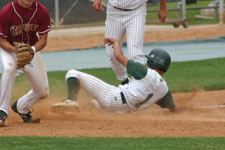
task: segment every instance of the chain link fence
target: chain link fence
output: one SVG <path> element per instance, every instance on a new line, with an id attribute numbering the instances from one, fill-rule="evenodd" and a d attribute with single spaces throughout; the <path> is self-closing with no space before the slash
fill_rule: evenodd
<path id="1" fill-rule="evenodd" d="M 106 16 L 106 12 L 105 11 L 101 12 L 96 12 L 92 7 L 93 2 L 89 0 L 39 0 L 40 2 L 48 8 L 53 26 L 57 27 L 72 26 L 76 25 L 77 26 L 88 25 L 103 24 L 105 20 Z"/>
<path id="2" fill-rule="evenodd" d="M 48 10 L 51 18 L 51 22 L 53 27 L 60 27 L 77 26 L 96 25 L 100 24 L 104 24 L 106 16 L 106 14 L 105 10 L 101 12 L 96 12 L 92 7 L 93 1 L 89 0 L 39 0 Z M 0 9 L 1 9 L 8 3 L 13 1 L 15 0 L 0 0 Z"/>
<path id="3" fill-rule="evenodd" d="M 184 27 L 188 27 L 189 24 L 187 24 L 185 16 L 183 14 L 185 6 L 183 5 L 182 0 L 167 0 L 167 15 L 166 22 L 163 23 L 166 24 L 172 24 L 175 26 L 173 27 L 178 27 L 182 22 Z M 147 4 L 147 24 L 163 24 L 159 21 L 158 16 L 158 12 L 160 8 L 160 4 L 158 0 L 149 0 Z"/>
<path id="4" fill-rule="evenodd" d="M 224 4 L 224 0 L 199 0 L 194 4 L 187 4 L 186 7 L 186 18 L 188 18 L 190 22 L 190 24 L 194 25 L 197 24 L 224 24 L 224 9 L 225 5 Z"/>
<path id="5" fill-rule="evenodd" d="M 221 23 L 219 24 L 224 24 L 224 0 L 167 0 L 167 18 L 165 23 L 163 24 L 173 24 L 174 28 L 179 27 L 179 25 L 183 25 L 184 28 L 188 28 L 189 24 L 195 25 L 193 24 L 216 24 Z M 158 19 L 159 2 L 156 0 L 149 0 L 148 2 L 147 13 L 147 23 L 150 24 L 162 24 Z"/>
<path id="6" fill-rule="evenodd" d="M 224 0 L 167 0 L 167 18 L 165 24 L 173 24 L 174 27 L 177 27 L 182 24 L 184 28 L 188 26 L 190 24 L 219 23 L 224 24 Z M 63 27 L 79 26 L 96 25 L 104 25 L 105 20 L 106 16 L 106 8 L 107 0 L 102 0 L 104 8 L 104 11 L 100 12 L 95 11 L 92 7 L 93 3 L 93 0 L 39 0 L 49 11 L 51 19 L 52 26 L 56 28 Z M 159 21 L 158 16 L 159 4 L 159 0 L 149 0 L 147 4 L 147 24 L 163 24 Z M 14 0 L 0 0 L 0 9 L 5 6 L 8 2 L 12 2 Z"/>

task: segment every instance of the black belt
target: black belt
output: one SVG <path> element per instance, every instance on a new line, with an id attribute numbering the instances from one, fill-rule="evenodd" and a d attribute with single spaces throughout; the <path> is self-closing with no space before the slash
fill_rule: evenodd
<path id="1" fill-rule="evenodd" d="M 122 104 L 126 104 L 126 102 L 127 104 L 126 99 L 123 92 L 120 92 L 121 97 L 122 101 Z"/>
<path id="2" fill-rule="evenodd" d="M 119 8 L 115 6 L 114 7 L 114 8 L 122 11 L 131 11 L 135 9 L 125 9 Z"/>

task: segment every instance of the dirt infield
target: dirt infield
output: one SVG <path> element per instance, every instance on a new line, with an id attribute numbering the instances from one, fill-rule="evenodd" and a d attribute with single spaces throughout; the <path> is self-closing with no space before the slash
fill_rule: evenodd
<path id="1" fill-rule="evenodd" d="M 202 137 L 208 136 L 213 137 L 220 137 L 225 136 L 225 107 L 221 108 L 198 108 L 201 106 L 206 106 L 225 105 L 225 90 L 207 92 L 198 90 L 190 93 L 176 93 L 174 96 L 177 105 L 183 108 L 183 112 L 177 114 L 173 114 L 165 110 L 160 109 L 159 107 L 155 105 L 145 112 L 135 114 L 117 115 L 110 115 L 93 108 L 84 100 L 86 96 L 84 93 L 80 95 L 79 101 L 81 104 L 81 112 L 70 112 L 56 113 L 51 109 L 51 105 L 56 102 L 61 100 L 62 98 L 54 100 L 44 100 L 36 104 L 34 108 L 34 116 L 41 118 L 41 124 L 27 124 L 23 123 L 19 116 L 11 111 L 6 123 L 8 127 L 0 128 L 0 135 L 23 136 L 70 136 L 113 137 L 150 137 L 154 136 L 161 137 L 182 137 L 184 136 L 189 137 L 193 136 Z M 190 109 L 194 107 L 198 107 L 195 109 Z"/>
<path id="2" fill-rule="evenodd" d="M 170 26 L 160 26 L 160 28 L 154 27 L 150 27 L 146 29 L 144 40 L 146 42 L 168 41 L 185 40 L 192 40 L 206 38 L 213 38 L 221 36 L 225 36 L 225 26 L 223 25 L 206 25 L 202 26 L 192 26 L 188 28 L 179 28 L 175 29 Z M 103 28 L 102 30 L 98 28 L 96 29 L 100 33 L 87 30 L 85 33 L 85 29 L 80 31 L 74 31 L 73 29 L 69 30 L 61 36 L 61 32 L 57 31 L 53 31 L 48 41 L 47 47 L 43 50 L 46 51 L 67 50 L 79 49 L 86 48 L 94 47 L 103 45 L 104 32 Z M 53 33 L 58 33 L 57 36 L 53 36 L 56 35 Z"/>
<path id="3" fill-rule="evenodd" d="M 91 98 L 83 90 L 79 96 L 79 102 L 81 105 L 81 111 L 77 112 L 65 112 L 57 113 L 51 110 L 51 105 L 66 97 L 55 99 L 48 99 L 38 102 L 34 107 L 34 111 L 33 116 L 42 118 L 40 124 L 27 124 L 23 123 L 19 116 L 11 111 L 6 122 L 7 127 L 0 128 L 0 136 L 10 135 L 11 136 L 70 136 L 68 137 L 76 136 L 109 137 L 174 137 L 181 137 L 185 136 L 189 137 L 193 136 L 202 137 L 210 136 L 211 137 L 225 137 L 225 107 L 202 108 L 202 106 L 221 106 L 225 105 L 225 90 L 215 91 L 207 91 L 198 90 L 188 93 L 174 93 L 174 97 L 176 104 L 184 110 L 177 114 L 173 114 L 154 105 L 148 111 L 134 114 L 116 115 L 107 114 L 90 106 L 88 102 Z M 214 26 L 193 27 L 186 29 L 181 28 L 177 29 L 161 29 L 159 30 L 155 29 L 146 33 L 145 37 L 145 41 L 161 41 L 184 40 L 207 38 L 211 38 L 225 35 L 225 26 Z M 85 35 L 73 36 L 73 38 L 66 36 L 49 38 L 49 42 L 45 51 L 52 51 L 58 49 L 67 50 L 65 49 L 86 48 L 92 46 L 97 46 L 102 45 L 103 34 L 92 35 Z"/>

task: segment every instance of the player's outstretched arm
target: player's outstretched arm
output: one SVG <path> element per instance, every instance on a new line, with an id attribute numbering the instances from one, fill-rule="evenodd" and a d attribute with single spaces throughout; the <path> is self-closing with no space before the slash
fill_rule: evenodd
<path id="1" fill-rule="evenodd" d="M 114 54 L 117 60 L 118 61 L 123 65 L 126 67 L 127 67 L 128 59 L 124 56 L 122 51 L 120 42 L 116 39 L 110 38 L 105 38 L 104 40 L 104 44 L 108 44 L 110 46 L 111 44 L 114 50 Z"/>

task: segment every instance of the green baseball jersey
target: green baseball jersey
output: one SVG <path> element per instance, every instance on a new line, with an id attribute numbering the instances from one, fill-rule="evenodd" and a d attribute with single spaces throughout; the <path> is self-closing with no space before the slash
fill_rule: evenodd
<path id="1" fill-rule="evenodd" d="M 154 104 L 155 103 L 164 108 L 174 108 L 175 106 L 172 95 L 168 87 L 166 82 L 162 76 L 157 72 L 155 70 L 151 69 L 140 63 L 129 60 L 127 66 L 127 71 L 132 77 L 131 81 L 128 84 L 119 86 L 121 90 L 124 93 L 128 106 L 134 110 L 141 109 L 145 109 Z"/>

